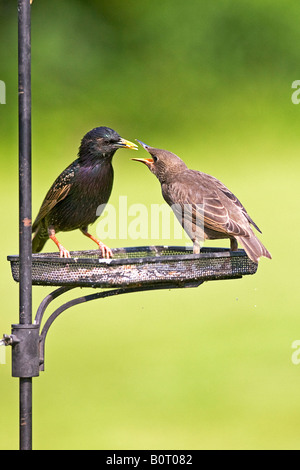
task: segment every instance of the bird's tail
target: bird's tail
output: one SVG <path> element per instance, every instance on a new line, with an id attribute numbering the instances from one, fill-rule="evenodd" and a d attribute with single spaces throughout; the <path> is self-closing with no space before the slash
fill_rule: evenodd
<path id="1" fill-rule="evenodd" d="M 256 263 L 258 263 L 260 257 L 262 256 L 266 257 L 270 259 L 272 258 L 271 254 L 269 252 L 256 236 L 253 234 L 249 237 L 236 237 L 237 240 L 242 246 L 245 250 L 249 258 Z"/>
<path id="2" fill-rule="evenodd" d="M 40 227 L 39 226 L 35 233 L 32 240 L 32 253 L 36 253 L 40 252 L 43 248 L 45 244 L 49 237 L 48 238 L 47 231 L 45 235 L 45 231 Z"/>

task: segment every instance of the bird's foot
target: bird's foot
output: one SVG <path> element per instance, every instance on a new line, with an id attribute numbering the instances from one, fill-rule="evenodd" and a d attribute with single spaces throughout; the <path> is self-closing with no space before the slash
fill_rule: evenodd
<path id="1" fill-rule="evenodd" d="M 109 258 L 113 257 L 113 254 L 111 249 L 102 242 L 101 241 L 97 241 L 97 243 L 102 254 L 102 257 L 105 258 L 109 259 Z"/>
<path id="2" fill-rule="evenodd" d="M 60 258 L 71 258 L 70 253 L 70 252 L 61 245 L 59 245 Z"/>
<path id="3" fill-rule="evenodd" d="M 82 228 L 81 230 L 83 234 L 89 238 L 97 244 L 102 254 L 102 257 L 105 258 L 109 259 L 110 258 L 113 256 L 112 250 L 102 242 L 92 235 L 87 231 L 87 228 Z"/>
<path id="4" fill-rule="evenodd" d="M 194 241 L 193 244 L 193 254 L 200 254 L 201 247 L 199 243 L 200 242 Z"/>
<path id="5" fill-rule="evenodd" d="M 49 227 L 48 230 L 49 238 L 53 240 L 59 250 L 60 256 L 60 258 L 71 258 L 70 253 L 69 251 L 64 248 L 62 244 L 58 241 L 55 235 L 55 231 L 53 227 Z"/>

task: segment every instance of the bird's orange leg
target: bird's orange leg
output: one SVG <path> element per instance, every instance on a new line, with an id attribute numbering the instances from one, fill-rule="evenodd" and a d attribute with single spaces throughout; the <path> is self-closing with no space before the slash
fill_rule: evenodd
<path id="1" fill-rule="evenodd" d="M 57 246 L 59 250 L 60 254 L 60 257 L 70 258 L 70 252 L 63 247 L 57 239 L 55 235 L 55 231 L 54 228 L 49 227 L 48 230 L 49 238 L 52 239 Z"/>
<path id="2" fill-rule="evenodd" d="M 81 232 L 86 236 L 96 243 L 101 251 L 103 257 L 109 258 L 113 256 L 112 251 L 111 249 L 102 242 L 95 237 L 89 233 L 88 233 L 87 229 L 81 229 Z"/>

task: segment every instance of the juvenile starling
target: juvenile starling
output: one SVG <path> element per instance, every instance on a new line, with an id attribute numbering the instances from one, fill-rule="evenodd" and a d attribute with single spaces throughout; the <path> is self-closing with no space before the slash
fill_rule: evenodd
<path id="1" fill-rule="evenodd" d="M 260 230 L 248 214 L 245 208 L 233 193 L 222 183 L 214 177 L 199 171 L 190 170 L 180 158 L 171 152 L 151 147 L 138 141 L 150 154 L 152 158 L 145 159 L 135 158 L 133 160 L 139 161 L 147 165 L 151 172 L 155 174 L 161 184 L 162 194 L 166 202 L 170 205 L 176 216 L 193 242 L 193 253 L 200 253 L 200 243 L 207 239 L 214 239 L 229 238 L 231 243 L 231 250 L 236 251 L 238 247 L 238 242 L 242 245 L 250 259 L 257 263 L 261 255 L 271 259 L 270 254 L 253 232 L 251 228 L 251 223 L 261 234 Z"/>
<path id="2" fill-rule="evenodd" d="M 109 258 L 112 254 L 111 250 L 104 244 L 88 232 L 88 225 L 93 223 L 100 215 L 109 199 L 113 184 L 113 176 L 112 158 L 117 149 L 121 148 L 138 149 L 135 144 L 121 138 L 117 132 L 107 127 L 97 127 L 86 134 L 82 139 L 77 159 L 66 168 L 57 178 L 46 195 L 32 228 L 34 234 L 32 242 L 32 252 L 36 253 L 41 251 L 48 238 L 52 239 L 58 247 L 61 257 L 70 257 L 69 251 L 64 248 L 56 238 L 56 233 L 60 231 L 70 231 L 78 229 L 97 244 L 102 252 L 102 256 Z"/>

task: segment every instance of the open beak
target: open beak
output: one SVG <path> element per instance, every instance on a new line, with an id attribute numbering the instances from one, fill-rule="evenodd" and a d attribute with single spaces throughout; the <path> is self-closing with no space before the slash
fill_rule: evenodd
<path id="1" fill-rule="evenodd" d="M 141 162 L 145 164 L 150 168 L 151 166 L 154 162 L 152 158 L 143 159 L 139 158 L 132 158 L 132 160 Z M 137 139 L 136 140 L 145 150 L 149 151 L 150 146 L 147 145 L 141 141 Z"/>
<path id="2" fill-rule="evenodd" d="M 129 141 L 122 138 L 118 141 L 118 143 L 117 144 L 119 148 L 128 148 L 134 150 L 138 150 L 138 146 L 135 144 Z"/>
<path id="3" fill-rule="evenodd" d="M 150 158 L 146 159 L 137 158 L 133 158 L 130 160 L 141 162 L 145 164 L 150 168 L 150 166 L 154 163 L 153 159 Z"/>

